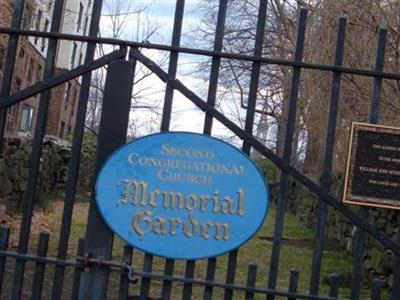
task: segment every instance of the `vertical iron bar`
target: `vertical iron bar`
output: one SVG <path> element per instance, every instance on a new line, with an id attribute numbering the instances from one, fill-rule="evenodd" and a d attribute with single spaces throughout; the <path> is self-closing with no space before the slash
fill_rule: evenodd
<path id="1" fill-rule="evenodd" d="M 9 241 L 10 230 L 8 225 L 2 225 L 0 228 L 0 250 L 3 250 L 1 251 L 7 250 Z M 0 257 L 0 299 L 1 297 L 2 290 L 4 278 L 5 273 L 6 257 L 2 256 L 4 257 Z"/>
<path id="2" fill-rule="evenodd" d="M 381 298 L 381 294 L 382 282 L 379 278 L 375 278 L 372 283 L 371 299 L 374 300 L 380 300 Z"/>
<path id="3" fill-rule="evenodd" d="M 23 196 L 23 215 L 20 232 L 18 248 L 19 253 L 26 253 L 28 247 L 30 230 L 33 211 L 33 205 L 36 191 L 36 187 L 38 175 L 42 145 L 42 141 L 45 133 L 48 106 L 50 95 L 50 90 L 46 90 L 41 94 L 40 99 L 32 148 L 29 172 L 26 189 Z M 50 39 L 49 41 L 44 70 L 43 79 L 49 78 L 53 75 L 56 64 L 58 40 L 54 39 Z M 14 300 L 19 299 L 22 291 L 25 266 L 25 261 L 17 258 L 13 282 L 12 299 Z M 64 5 L 64 0 L 55 1 L 53 15 L 51 26 L 51 32 L 56 33 L 60 31 Z"/>
<path id="4" fill-rule="evenodd" d="M 179 46 L 180 44 L 184 11 L 185 0 L 177 0 L 175 10 L 173 30 L 171 45 L 174 46 Z M 167 83 L 166 87 L 161 125 L 161 131 L 168 131 L 169 129 L 172 109 L 173 96 L 174 92 L 174 88 Z M 170 78 L 175 78 L 177 71 L 179 52 L 175 51 L 171 51 L 170 55 L 168 71 Z M 165 296 L 169 299 L 171 291 L 172 283 L 164 280 L 163 283 L 162 293 L 163 297 Z M 167 260 L 165 267 L 165 272 L 172 273 L 169 275 L 172 275 L 174 267 L 174 260 Z M 150 279 L 142 279 L 142 289 L 144 280 L 150 286 Z M 141 297 L 143 295 L 141 292 Z"/>
<path id="5" fill-rule="evenodd" d="M 177 0 L 175 9 L 173 30 L 172 37 L 171 46 L 179 46 L 181 37 L 183 20 L 185 4 L 185 0 Z M 169 131 L 171 116 L 174 91 L 173 87 L 167 83 L 164 99 L 164 102 L 161 125 L 161 131 Z M 179 52 L 177 51 L 171 51 L 169 61 L 168 73 L 169 77 L 175 79 L 176 77 L 178 64 Z M 163 285 L 162 294 L 169 298 L 170 296 L 172 284 L 171 282 L 163 281 Z M 168 272 L 173 273 L 174 264 L 174 260 L 166 260 L 165 271 Z M 143 281 L 150 286 L 150 279 L 147 278 L 142 280 L 142 289 L 143 287 Z M 143 295 L 141 292 L 141 298 Z"/>
<path id="6" fill-rule="evenodd" d="M 78 299 L 79 293 L 79 289 L 81 273 L 84 272 L 84 268 L 82 267 L 76 267 L 74 271 L 73 280 L 72 293 L 71 300 L 73 300 Z M 84 239 L 80 238 L 82 239 L 79 239 L 77 249 L 77 256 L 82 257 L 84 256 Z"/>
<path id="7" fill-rule="evenodd" d="M 208 259 L 206 276 L 206 280 L 209 281 L 214 281 L 215 276 L 216 266 L 217 261 L 216 257 L 213 257 Z M 204 294 L 203 299 L 206 300 L 210 300 L 212 299 L 213 291 L 213 287 L 211 286 L 206 285 L 204 288 Z"/>
<path id="8" fill-rule="evenodd" d="M 329 292 L 329 296 L 337 298 L 339 294 L 340 281 L 340 277 L 338 273 L 335 273 L 331 275 L 330 279 L 330 283 L 331 287 Z"/>
<path id="9" fill-rule="evenodd" d="M 334 147 L 335 143 L 336 125 L 339 99 L 340 95 L 341 73 L 335 71 L 333 75 L 330 99 L 330 106 L 328 114 L 328 123 L 326 137 L 326 142 L 322 175 L 321 182 L 321 187 L 325 193 L 329 193 L 331 184 L 332 173 L 332 164 Z M 320 200 L 318 204 L 317 221 L 317 226 L 313 256 L 312 267 L 310 282 L 310 295 L 317 295 L 319 290 L 321 264 L 325 238 L 326 218 L 327 220 L 328 207 L 326 203 Z M 339 24 L 337 36 L 334 66 L 341 66 L 343 62 L 346 24 L 347 20 L 344 16 L 339 19 Z"/>
<path id="10" fill-rule="evenodd" d="M 176 5 L 174 21 L 172 39 L 171 46 L 179 46 L 180 44 L 184 11 L 185 0 L 177 0 Z M 167 83 L 165 93 L 163 111 L 161 125 L 161 131 L 169 131 L 172 108 L 173 97 L 174 91 L 173 87 Z M 171 79 L 175 79 L 177 70 L 179 51 L 171 51 L 170 55 L 168 71 L 169 76 Z"/>
<path id="11" fill-rule="evenodd" d="M 45 263 L 39 262 L 37 262 L 36 265 L 33 279 L 32 288 L 31 300 L 37 299 L 41 299 L 42 295 L 43 282 L 44 278 L 45 268 Z M 44 232 L 40 234 L 38 247 L 37 252 L 37 256 L 42 257 L 46 257 L 48 248 L 49 238 L 49 233 L 45 232 Z"/>
<path id="12" fill-rule="evenodd" d="M 254 288 L 256 283 L 257 271 L 257 264 L 253 263 L 250 263 L 248 267 L 247 286 L 247 287 Z M 245 300 L 253 300 L 254 298 L 254 292 L 246 291 L 245 296 Z"/>
<path id="13" fill-rule="evenodd" d="M 58 249 L 57 258 L 61 260 L 66 258 L 67 255 L 70 232 L 76 187 L 79 174 L 80 155 L 84 131 L 84 127 L 92 73 L 90 72 L 82 76 L 82 81 L 79 93 L 79 98 L 72 145 L 71 154 L 68 167 L 68 174 L 66 186 L 66 192 L 64 201 L 64 205 Z M 92 12 L 89 30 L 89 36 L 96 37 L 98 33 L 99 24 L 103 0 L 95 0 L 93 3 Z M 52 299 L 55 300 L 60 299 L 63 286 L 65 267 L 56 265 L 55 270 L 52 293 Z M 96 44 L 88 42 L 85 57 L 85 63 L 87 63 L 94 59 Z"/>
<path id="14" fill-rule="evenodd" d="M 164 299 L 169 300 L 171 296 L 172 282 L 171 280 L 163 280 L 162 289 L 162 299 Z M 176 262 L 172 259 L 166 259 L 165 264 L 164 274 L 168 276 L 172 276 L 173 275 L 174 267 L 174 262 Z"/>
<path id="15" fill-rule="evenodd" d="M 149 298 L 150 284 L 150 278 L 144 277 L 142 277 L 141 287 L 140 292 L 139 300 L 146 300 Z M 144 259 L 143 271 L 146 272 L 151 272 L 152 270 L 153 255 L 146 253 Z"/>
<path id="16" fill-rule="evenodd" d="M 353 277 L 351 294 L 351 298 L 355 300 L 359 300 L 362 277 L 364 258 L 364 251 L 366 234 L 364 231 L 357 229 L 355 236 L 355 244 L 353 272 Z M 379 108 L 383 77 L 374 77 L 373 94 L 371 104 L 371 108 L 369 120 L 370 123 L 377 123 L 379 118 Z M 379 71 L 383 71 L 384 58 L 387 32 L 386 28 L 380 28 L 378 38 L 375 66 L 374 70 Z M 358 211 L 360 216 L 367 220 L 369 215 L 369 210 L 367 207 L 361 206 Z"/>
<path id="17" fill-rule="evenodd" d="M 246 114 L 245 129 L 246 133 L 251 134 L 253 133 L 254 118 L 257 99 L 257 93 L 259 85 L 259 80 L 261 67 L 261 63 L 258 61 L 253 61 L 252 66 L 250 82 L 249 93 Z M 266 22 L 267 6 L 267 1 L 260 0 L 259 5 L 258 17 L 256 34 L 255 45 L 253 56 L 256 58 L 260 58 L 262 55 L 263 44 L 265 31 Z M 250 154 L 251 149 L 251 145 L 244 141 L 242 149 L 246 154 Z"/>
<path id="18" fill-rule="evenodd" d="M 194 276 L 195 264 L 195 260 L 188 260 L 186 264 L 185 274 L 185 278 L 192 279 Z M 192 286 L 194 286 L 190 283 L 184 283 L 183 291 L 182 296 L 182 300 L 191 299 L 192 293 Z"/>
<path id="19" fill-rule="evenodd" d="M 372 123 L 377 123 L 379 118 L 380 102 L 382 87 L 383 77 L 375 77 L 373 85 L 373 94 L 371 104 L 369 122 Z M 379 28 L 378 41 L 376 58 L 374 71 L 383 71 L 386 44 L 387 30 L 386 28 Z"/>
<path id="20" fill-rule="evenodd" d="M 398 255 L 397 254 L 395 261 L 393 271 L 394 269 L 392 288 L 391 300 L 396 300 L 400 298 L 400 256 Z M 400 227 L 398 227 L 397 230 L 397 240 L 400 244 Z M 400 215 L 398 215 L 397 222 L 397 224 L 400 224 Z"/>
<path id="21" fill-rule="evenodd" d="M 253 128 L 255 110 L 261 65 L 260 62 L 254 61 L 252 65 L 251 79 L 250 84 L 248 103 L 246 114 L 246 119 L 245 130 L 247 133 L 252 134 Z M 267 6 L 267 1 L 260 0 L 259 4 L 256 35 L 254 54 L 255 57 L 261 57 L 264 37 L 265 29 Z M 235 280 L 236 264 L 238 253 L 238 248 L 229 253 L 228 267 L 227 272 L 226 283 L 233 284 Z M 225 289 L 224 298 L 226 300 L 232 299 L 233 295 L 233 289 Z M 250 146 L 244 141 L 242 149 L 246 154 L 250 155 Z"/>
<path id="22" fill-rule="evenodd" d="M 229 253 L 228 260 L 228 264 L 226 278 L 226 283 L 231 284 L 233 284 L 235 280 L 235 275 L 237 263 L 238 249 L 235 249 Z M 225 289 L 224 294 L 224 300 L 228 300 L 232 299 L 233 295 L 233 290 L 231 289 Z"/>
<path id="23" fill-rule="evenodd" d="M 126 270 L 123 270 L 125 271 L 121 273 L 120 279 L 119 294 L 119 298 L 120 300 L 124 300 L 128 299 L 129 291 L 129 286 L 130 284 L 128 275 Z M 124 249 L 123 258 L 122 262 L 128 265 L 132 265 L 133 249 L 131 246 L 125 246 Z"/>
<path id="24" fill-rule="evenodd" d="M 290 278 L 288 291 L 291 292 L 295 293 L 297 292 L 299 277 L 299 271 L 296 269 L 292 269 L 290 272 Z M 292 297 L 288 297 L 288 300 L 296 300 L 296 298 Z"/>
<path id="25" fill-rule="evenodd" d="M 110 63 L 107 71 L 98 140 L 96 163 L 96 175 L 106 160 L 115 150 L 126 142 L 127 129 L 130 109 L 135 68 L 135 62 L 123 60 L 117 60 Z M 108 260 L 112 255 L 113 233 L 105 223 L 98 209 L 96 202 L 94 188 L 91 196 L 85 242 L 85 254 L 89 254 L 95 258 L 101 257 Z M 107 291 L 109 272 L 109 268 L 102 266 L 92 266 L 89 273 L 85 275 L 89 279 L 81 281 L 81 290 L 87 295 L 80 295 L 80 299 L 105 299 Z"/>
<path id="26" fill-rule="evenodd" d="M 224 32 L 225 28 L 225 23 L 228 1 L 229 0 L 220 0 L 219 4 L 217 22 L 213 51 L 221 52 L 223 43 Z M 207 101 L 208 104 L 213 107 L 215 106 L 219 74 L 219 70 L 221 61 L 221 58 L 214 56 L 212 60 L 208 92 Z M 210 135 L 212 130 L 213 119 L 212 116 L 206 113 L 205 117 L 203 133 Z"/>
<path id="27" fill-rule="evenodd" d="M 279 189 L 277 197 L 277 210 L 275 224 L 273 243 L 270 268 L 268 283 L 268 288 L 273 289 L 276 287 L 279 263 L 281 243 L 284 220 L 285 208 L 285 204 L 288 192 L 288 174 L 285 172 L 281 172 L 280 177 Z M 285 138 L 283 161 L 285 166 L 291 165 L 290 164 L 292 150 L 293 136 L 295 127 L 298 95 L 300 84 L 301 67 L 293 67 L 293 71 L 291 89 L 289 101 L 289 107 Z M 297 33 L 296 48 L 294 57 L 294 61 L 302 61 L 303 54 L 307 15 L 307 9 L 300 9 Z M 268 295 L 266 299 L 270 300 L 274 299 L 274 295 Z"/>
<path id="28" fill-rule="evenodd" d="M 8 45 L 3 73 L 3 78 L 1 86 L 0 97 L 0 103 L 3 102 L 3 99 L 10 94 L 12 83 L 15 62 L 16 58 L 18 43 L 19 35 L 9 35 Z M 21 26 L 25 4 L 25 0 L 14 0 L 14 8 L 13 15 L 11 23 L 11 28 L 19 29 Z M 5 128 L 7 117 L 7 108 L 0 108 L 0 153 L 2 152 L 3 144 L 3 140 Z"/>

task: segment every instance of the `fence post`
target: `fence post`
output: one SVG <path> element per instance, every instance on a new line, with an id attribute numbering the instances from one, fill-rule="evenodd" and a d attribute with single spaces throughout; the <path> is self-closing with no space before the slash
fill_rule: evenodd
<path id="1" fill-rule="evenodd" d="M 9 226 L 2 224 L 0 228 L 0 250 L 5 251 L 9 248 L 8 247 L 10 232 Z M 0 257 L 0 298 L 2 293 L 3 281 L 5 276 L 6 258 L 7 257 Z"/>
<path id="2" fill-rule="evenodd" d="M 135 63 L 122 60 L 117 60 L 109 64 L 106 80 L 103 101 L 101 120 L 99 131 L 96 164 L 96 174 L 109 155 L 126 141 L 127 127 L 129 118 Z M 85 255 L 89 255 L 94 258 L 110 259 L 112 251 L 113 237 L 113 233 L 103 221 L 96 204 L 94 190 L 93 190 L 90 204 L 87 228 L 85 242 Z M 108 285 L 109 269 L 101 265 L 91 266 L 89 273 L 82 273 L 79 299 L 105 299 Z"/>

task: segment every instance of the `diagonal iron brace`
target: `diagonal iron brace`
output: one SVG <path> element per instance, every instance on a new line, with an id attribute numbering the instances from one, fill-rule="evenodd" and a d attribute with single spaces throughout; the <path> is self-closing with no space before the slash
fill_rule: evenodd
<path id="1" fill-rule="evenodd" d="M 153 61 L 149 58 L 141 53 L 138 49 L 132 48 L 129 55 L 139 61 L 158 76 L 162 81 L 166 82 L 179 91 L 203 111 L 211 115 L 242 139 L 249 143 L 254 148 L 271 161 L 283 171 L 287 173 L 319 197 L 323 201 L 334 208 L 340 211 L 355 225 L 364 231 L 368 233 L 382 244 L 386 248 L 392 250 L 395 254 L 400 255 L 400 245 L 394 241 L 386 234 L 370 223 L 339 201 L 327 193 L 325 193 L 319 185 L 304 175 L 298 170 L 290 164 L 285 164 L 282 159 L 278 156 L 270 149 L 265 146 L 251 134 L 247 133 L 223 114 L 215 108 L 209 105 L 181 82 L 179 80 L 170 78 L 168 73 L 166 72 Z"/>
<path id="2" fill-rule="evenodd" d="M 125 57 L 126 53 L 126 48 L 122 48 L 122 49 L 114 51 L 96 60 L 91 61 L 76 68 L 65 72 L 61 74 L 41 81 L 20 91 L 8 96 L 3 99 L 0 99 L 0 109 L 8 107 L 13 105 L 37 94 L 80 76 L 99 68 L 109 63 L 114 60 Z"/>

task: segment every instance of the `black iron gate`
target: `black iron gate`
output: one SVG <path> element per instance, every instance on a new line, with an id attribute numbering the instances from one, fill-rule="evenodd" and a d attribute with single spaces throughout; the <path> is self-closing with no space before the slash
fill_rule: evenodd
<path id="1" fill-rule="evenodd" d="M 371 70 L 342 67 L 346 18 L 340 18 L 338 27 L 336 52 L 333 66 L 303 62 L 303 53 L 307 15 L 306 9 L 299 9 L 297 39 L 292 60 L 264 57 L 262 51 L 267 11 L 267 1 L 260 1 L 255 46 L 253 56 L 221 52 L 228 1 L 221 0 L 218 9 L 218 20 L 213 51 L 181 47 L 180 43 L 184 6 L 184 0 L 177 0 L 171 45 L 141 43 L 97 37 L 102 0 L 94 0 L 89 36 L 83 36 L 60 33 L 64 0 L 55 1 L 54 13 L 50 32 L 33 31 L 21 29 L 25 0 L 15 0 L 11 27 L 0 28 L 0 33 L 9 36 L 8 46 L 1 89 L 0 114 L 0 136 L 4 134 L 7 109 L 32 96 L 40 94 L 40 102 L 32 148 L 29 178 L 23 200 L 23 214 L 17 251 L 8 250 L 9 227 L 3 226 L 0 232 L 0 289 L 5 285 L 5 281 L 12 281 L 12 300 L 21 298 L 27 276 L 32 278 L 31 294 L 33 299 L 41 298 L 43 289 L 51 290 L 52 299 L 63 298 L 66 272 L 74 271 L 68 280 L 72 281 L 70 293 L 74 299 L 104 299 L 110 286 L 110 275 L 117 273 L 116 293 L 108 297 L 123 299 L 173 298 L 172 289 L 177 286 L 183 299 L 191 299 L 193 290 L 201 288 L 200 296 L 210 300 L 213 296 L 230 299 L 239 295 L 248 299 L 262 296 L 271 299 L 278 296 L 290 299 L 337 299 L 339 292 L 339 274 L 332 274 L 329 295 L 320 295 L 321 265 L 328 206 L 338 210 L 357 227 L 351 294 L 351 299 L 359 299 L 362 276 L 364 243 L 367 234 L 396 255 L 396 259 L 391 300 L 400 299 L 400 231 L 398 241 L 393 240 L 368 221 L 368 210 L 363 208 L 356 212 L 343 204 L 329 194 L 331 178 L 332 160 L 341 78 L 343 74 L 359 75 L 373 78 L 373 92 L 370 117 L 370 123 L 377 123 L 382 84 L 383 79 L 399 81 L 400 74 L 382 71 L 387 30 L 380 28 L 375 68 Z M 186 261 L 184 276 L 176 275 L 173 268 L 180 263 L 169 259 L 156 261 L 163 264 L 163 272 L 153 271 L 153 255 L 144 254 L 142 271 L 132 265 L 133 249 L 128 246 L 124 248 L 122 261 L 112 260 L 113 248 L 113 234 L 102 221 L 92 196 L 85 239 L 81 240 L 75 258 L 68 250 L 88 97 L 92 71 L 107 64 L 108 70 L 98 143 L 97 169 L 114 149 L 125 143 L 131 95 L 136 62 L 140 62 L 166 83 L 161 131 L 169 130 L 174 89 L 178 91 L 205 113 L 204 134 L 211 134 L 214 119 L 223 124 L 243 141 L 243 151 L 249 154 L 253 148 L 281 169 L 271 260 L 265 262 L 269 269 L 267 282 L 262 286 L 256 285 L 257 265 L 249 264 L 246 284 L 235 283 L 240 249 L 232 251 L 224 262 L 211 257 L 206 263 L 206 276 L 202 279 L 195 275 L 196 261 Z M 82 80 L 66 189 L 60 234 L 56 257 L 47 256 L 49 234 L 41 233 L 36 255 L 29 252 L 29 243 L 34 201 L 48 106 L 51 88 L 80 76 Z M 325 156 L 321 184 L 316 183 L 305 176 L 291 164 L 291 157 L 301 73 L 304 69 L 325 71 L 332 74 L 332 79 L 328 127 L 326 134 Z M 278 271 L 280 265 L 283 225 L 289 178 L 293 178 L 319 198 L 318 223 L 315 241 L 309 292 L 297 292 L 299 272 L 292 268 L 287 290 L 277 289 Z M 286 65 L 292 69 L 292 76 L 283 157 L 278 156 L 252 135 L 256 108 L 257 90 L 259 83 L 260 69 L 263 64 Z M 215 107 L 221 59 L 244 60 L 252 63 L 250 88 L 246 112 L 245 129 L 233 122 Z M 47 57 L 42 81 L 15 93 L 10 94 L 18 43 L 20 36 L 35 36 L 49 39 Z M 176 78 L 179 53 L 212 57 L 212 62 L 207 102 L 200 98 Z M 58 41 L 63 40 L 88 42 L 84 64 L 60 75 L 53 75 Z M 156 49 L 170 52 L 168 71 L 164 70 L 143 53 L 140 49 Z M 95 48 L 97 44 L 118 45 L 120 49 L 94 60 Z M 371 299 L 381 299 L 380 280 L 373 280 Z M 222 268 L 225 273 L 225 281 L 215 280 L 217 271 Z M 12 279 L 7 277 L 5 270 L 10 261 L 13 267 Z M 26 275 L 25 265 L 35 263 L 33 274 Z M 46 282 L 46 273 L 51 274 L 52 282 Z M 136 295 L 131 295 L 132 285 L 137 287 Z M 152 291 L 151 286 L 157 286 L 156 292 Z M 4 146 L 1 138 L 0 147 Z"/>

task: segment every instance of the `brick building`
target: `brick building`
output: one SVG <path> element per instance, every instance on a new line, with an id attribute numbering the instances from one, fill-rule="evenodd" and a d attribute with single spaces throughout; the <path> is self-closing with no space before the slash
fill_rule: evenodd
<path id="1" fill-rule="evenodd" d="M 77 103 L 79 98 L 80 84 L 77 80 L 72 80 L 63 85 L 52 90 L 50 104 L 48 110 L 46 133 L 52 135 L 57 136 L 61 138 L 68 139 L 71 135 L 75 126 Z M 59 74 L 65 71 L 57 67 L 54 74 Z"/>
<path id="2" fill-rule="evenodd" d="M 68 139 L 72 133 L 74 128 L 80 87 L 80 81 L 75 79 L 52 89 L 47 117 L 46 134 Z M 42 79 L 48 43 L 47 39 L 35 37 L 20 37 L 12 84 L 12 93 L 38 82 Z M 33 135 L 35 126 L 40 95 L 36 95 L 8 109 L 5 133 L 5 138 L 30 139 Z M 91 1 L 66 1 L 63 18 L 62 29 L 63 33 L 87 34 L 91 3 Z M 28 1 L 24 13 L 23 28 L 36 30 L 49 31 L 51 26 L 51 18 L 54 6 L 54 0 L 35 0 Z M 59 45 L 56 66 L 53 74 L 58 74 L 75 67 L 83 62 L 86 46 L 82 43 L 67 41 L 61 41 Z M 14 0 L 2 0 L 0 4 L 0 26 L 10 26 Z M 7 49 L 7 36 L 1 34 L 0 39 L 0 80 L 4 66 L 4 60 Z"/>
<path id="3" fill-rule="evenodd" d="M 11 94 L 30 85 L 40 79 L 42 75 L 44 58 L 26 38 L 21 36 L 18 48 L 11 89 Z M 38 96 L 27 99 L 22 103 L 15 105 L 8 109 L 7 118 L 5 128 L 5 138 L 25 138 L 31 135 L 32 124 L 36 122 L 36 112 L 38 105 Z M 13 7 L 13 1 L 6 0 L 1 2 L 0 15 L 0 26 L 10 26 Z M 4 35 L 0 35 L 0 76 L 3 77 L 4 59 L 6 54 L 8 37 Z M 23 22 L 23 27 L 28 29 L 34 8 L 34 5 L 27 6 Z"/>

